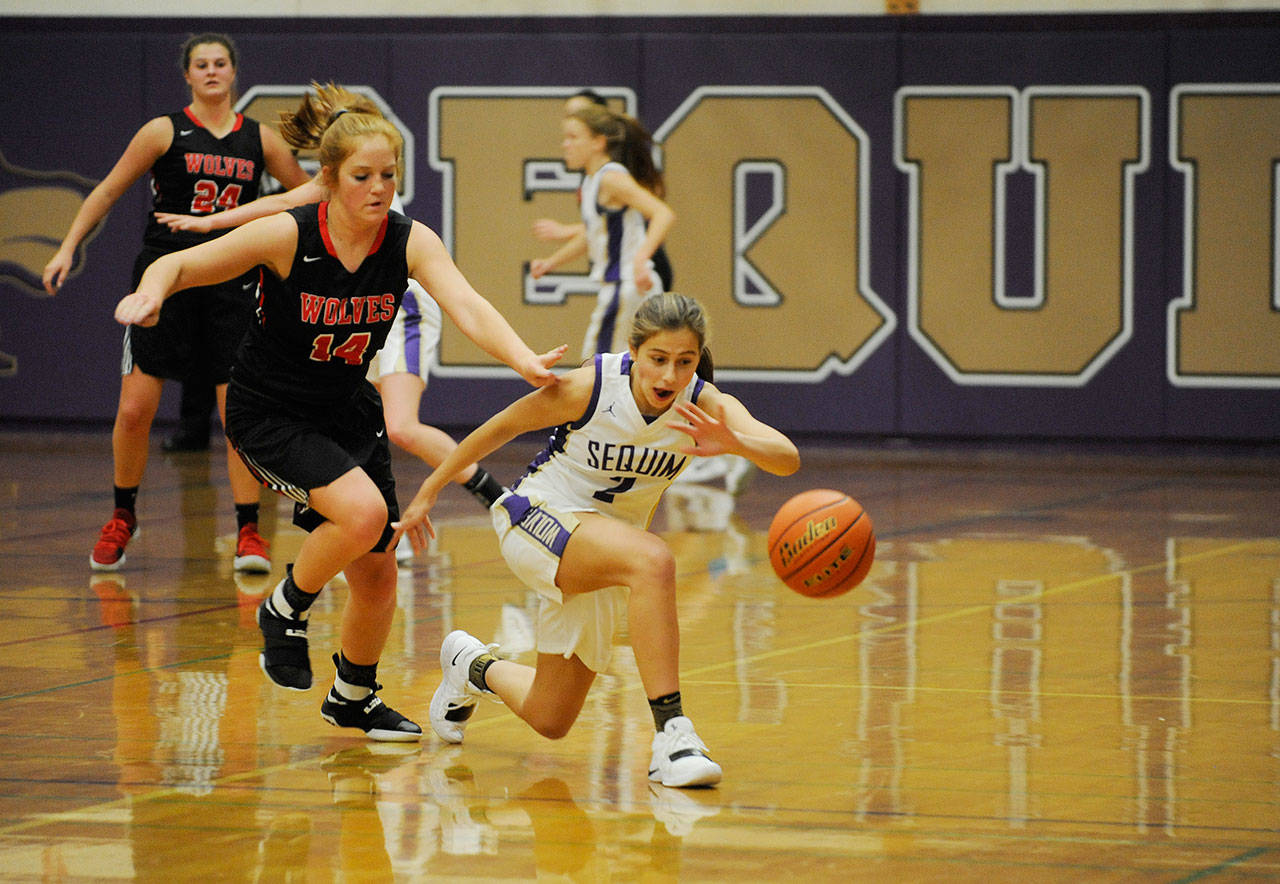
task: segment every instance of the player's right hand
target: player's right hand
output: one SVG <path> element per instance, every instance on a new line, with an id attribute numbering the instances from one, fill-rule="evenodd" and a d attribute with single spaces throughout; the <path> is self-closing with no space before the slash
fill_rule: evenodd
<path id="1" fill-rule="evenodd" d="M 71 267 L 72 261 L 72 254 L 66 254 L 60 249 L 48 263 L 44 269 L 42 279 L 46 292 L 51 295 L 55 295 L 63 283 Z"/>
<path id="2" fill-rule="evenodd" d="M 429 477 L 424 482 L 409 505 L 402 510 L 400 520 L 390 523 L 394 533 L 388 544 L 388 549 L 394 549 L 402 534 L 409 536 L 411 545 L 416 554 L 425 550 L 428 537 L 436 537 L 435 529 L 430 520 L 429 513 L 435 503 L 438 493 L 432 488 Z"/>
<path id="3" fill-rule="evenodd" d="M 138 292 L 134 292 L 124 297 L 117 305 L 115 311 L 115 320 L 121 324 L 127 325 L 152 326 L 158 321 L 163 299 Z"/>
<path id="4" fill-rule="evenodd" d="M 570 238 L 574 231 L 573 227 L 551 219 L 542 218 L 534 221 L 532 227 L 533 236 L 542 241 L 560 241 Z"/>
<path id="5" fill-rule="evenodd" d="M 537 355 L 533 361 L 521 373 L 522 377 L 533 387 L 542 387 L 554 384 L 558 381 L 558 376 L 550 370 L 564 355 L 568 349 L 568 344 L 562 344 L 553 349 Z"/>

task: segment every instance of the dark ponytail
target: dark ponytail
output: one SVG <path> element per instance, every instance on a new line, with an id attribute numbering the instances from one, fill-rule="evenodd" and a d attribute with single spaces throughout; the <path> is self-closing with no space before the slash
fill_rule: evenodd
<path id="1" fill-rule="evenodd" d="M 710 349 L 705 344 L 700 351 L 700 360 L 696 372 L 697 376 L 708 383 L 714 383 L 714 364 Z"/>

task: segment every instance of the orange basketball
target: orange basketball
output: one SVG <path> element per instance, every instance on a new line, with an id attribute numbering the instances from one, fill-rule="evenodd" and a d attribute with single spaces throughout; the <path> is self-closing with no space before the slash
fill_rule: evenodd
<path id="1" fill-rule="evenodd" d="M 872 520 L 858 502 L 842 492 L 826 489 L 812 489 L 792 497 L 775 514 L 768 531 L 768 553 L 773 570 L 789 588 L 806 597 L 829 598 L 844 594 L 862 582 L 873 564 L 876 543 Z"/>

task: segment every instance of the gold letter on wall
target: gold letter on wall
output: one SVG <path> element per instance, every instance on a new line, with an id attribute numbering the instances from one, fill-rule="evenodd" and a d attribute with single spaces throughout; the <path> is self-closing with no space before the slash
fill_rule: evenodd
<path id="1" fill-rule="evenodd" d="M 1278 227 L 1280 176 L 1280 89 L 1274 85 L 1197 85 L 1176 87 L 1171 95 L 1170 162 L 1184 175 L 1183 296 L 1169 305 L 1167 374 L 1171 383 L 1179 386 L 1280 388 L 1280 233 Z"/>
<path id="2" fill-rule="evenodd" d="M 914 87 L 898 91 L 895 161 L 909 177 L 908 298 L 911 335 L 955 383 L 969 385 L 1083 386 L 1132 335 L 1134 177 L 1147 168 L 1149 133 L 1148 97 L 1142 89 L 1095 87 L 978 88 Z M 1033 215 L 1034 289 L 1031 293 L 1008 293 L 1005 282 L 1006 196 L 1010 174 L 1031 174 L 1035 188 Z"/>
<path id="3" fill-rule="evenodd" d="M 740 379 L 812 381 L 833 373 L 851 374 L 893 330 L 897 320 L 868 285 L 868 137 L 825 91 L 816 87 L 703 87 L 694 91 L 654 134 L 661 145 L 669 202 L 679 217 L 668 246 L 679 291 L 702 299 L 715 321 L 714 348 L 717 372 Z"/>

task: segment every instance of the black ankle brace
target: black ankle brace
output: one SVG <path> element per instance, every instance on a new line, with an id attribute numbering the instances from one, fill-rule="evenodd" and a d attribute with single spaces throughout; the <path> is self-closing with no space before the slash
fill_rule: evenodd
<path id="1" fill-rule="evenodd" d="M 377 668 L 378 664 L 364 665 L 353 664 L 339 651 L 333 655 L 333 661 L 336 667 L 339 678 L 348 684 L 368 688 L 376 691 L 379 687 L 376 680 Z"/>
<path id="2" fill-rule="evenodd" d="M 485 680 L 488 668 L 499 660 L 492 654 L 487 652 L 478 656 L 470 665 L 468 673 L 468 678 L 472 685 L 483 691 L 492 692 Z"/>
<path id="3" fill-rule="evenodd" d="M 479 502 L 487 508 L 492 506 L 505 490 L 501 484 L 483 467 L 477 466 L 475 474 L 462 486 L 468 491 L 474 495 Z"/>
<path id="4" fill-rule="evenodd" d="M 309 610 L 319 594 L 308 593 L 297 587 L 292 578 L 293 565 L 289 563 L 286 567 L 286 576 L 283 589 L 283 594 L 286 601 L 295 612 L 295 616 L 300 616 Z"/>
<path id="5" fill-rule="evenodd" d="M 667 721 L 683 715 L 681 693 L 678 691 L 658 698 L 648 700 L 653 715 L 656 729 L 662 731 Z"/>

